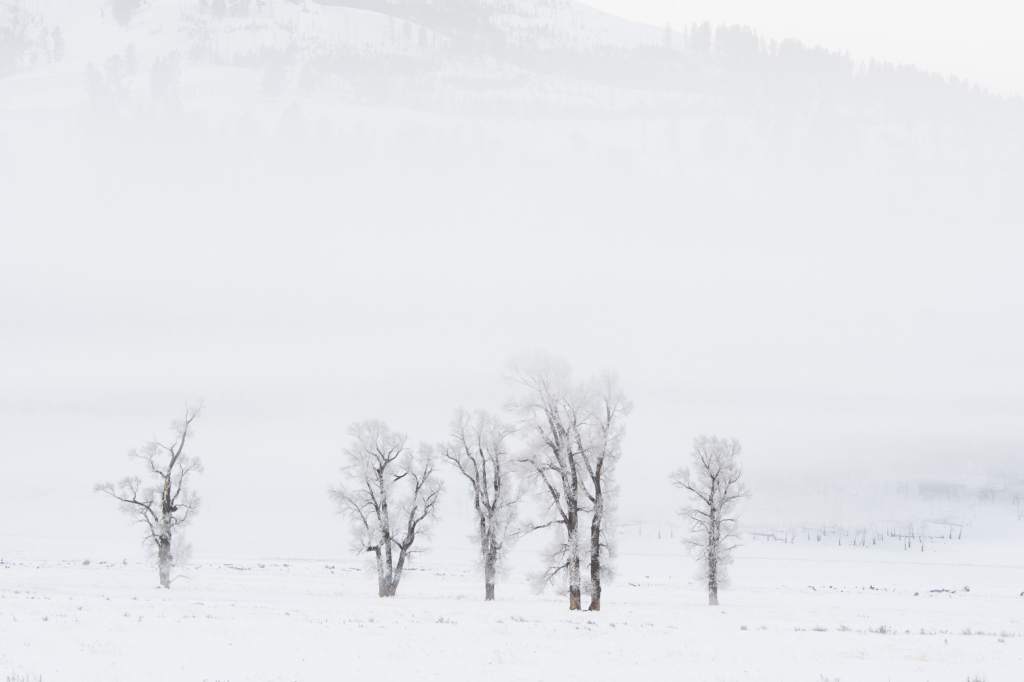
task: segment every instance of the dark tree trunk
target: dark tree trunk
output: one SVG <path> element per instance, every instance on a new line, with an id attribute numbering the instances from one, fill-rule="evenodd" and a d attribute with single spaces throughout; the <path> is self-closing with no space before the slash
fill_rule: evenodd
<path id="1" fill-rule="evenodd" d="M 588 611 L 600 611 L 601 607 L 601 576 L 600 531 L 600 521 L 594 520 L 591 526 L 591 543 L 590 576 L 592 588 L 591 600 Z"/>
<path id="2" fill-rule="evenodd" d="M 709 606 L 719 606 L 717 590 L 717 585 L 710 585 L 709 588 Z"/>
<path id="3" fill-rule="evenodd" d="M 595 511 L 591 521 L 590 538 L 591 542 L 590 575 L 592 589 L 591 600 L 588 610 L 593 611 L 600 611 L 601 607 L 601 526 L 603 519 L 603 499 L 600 480 L 600 467 L 594 481 L 595 491 Z"/>
<path id="4" fill-rule="evenodd" d="M 395 569 L 391 575 L 390 584 L 390 588 L 388 596 L 392 597 L 396 596 L 399 584 L 404 571 L 404 565 L 406 561 L 408 548 L 412 546 L 413 539 L 409 538 L 406 545 L 400 545 L 399 558 Z"/>

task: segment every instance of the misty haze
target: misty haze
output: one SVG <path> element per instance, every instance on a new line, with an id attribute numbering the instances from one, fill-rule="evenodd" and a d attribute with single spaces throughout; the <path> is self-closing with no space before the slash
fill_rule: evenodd
<path id="1" fill-rule="evenodd" d="M 922 9 L 915 2 L 810 9 L 795 0 L 721 3 L 633 0 L 416 0 L 0 0 L 0 677 L 8 682 L 73 681 L 566 680 L 1019 680 L 1024 664 L 1024 99 L 1024 70 L 1010 2 Z"/>

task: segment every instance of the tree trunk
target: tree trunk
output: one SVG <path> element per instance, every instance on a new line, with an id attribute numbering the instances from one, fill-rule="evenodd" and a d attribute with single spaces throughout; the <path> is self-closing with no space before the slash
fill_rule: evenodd
<path id="1" fill-rule="evenodd" d="M 385 581 L 385 574 L 383 560 L 381 551 L 379 547 L 374 549 L 376 557 L 379 597 L 383 598 L 383 597 L 387 596 L 387 587 Z"/>
<path id="2" fill-rule="evenodd" d="M 709 510 L 709 528 L 707 552 L 707 569 L 709 596 L 709 606 L 718 606 L 718 566 L 721 549 L 720 532 L 720 518 L 717 507 L 712 506 Z M 712 487 L 712 493 L 709 497 L 713 499 L 714 487 Z"/>
<path id="3" fill-rule="evenodd" d="M 578 585 L 574 587 L 570 586 L 569 593 L 570 610 L 581 610 L 581 590 Z"/>
<path id="4" fill-rule="evenodd" d="M 600 527 L 599 522 L 593 521 L 591 528 L 591 541 L 590 576 L 592 589 L 591 600 L 588 610 L 593 611 L 600 611 L 601 605 L 601 566 L 600 543 Z"/>
<path id="5" fill-rule="evenodd" d="M 581 610 L 581 584 L 580 561 L 578 542 L 576 540 L 576 529 L 574 528 L 570 537 L 570 555 L 568 565 L 568 573 L 570 610 Z"/>
<path id="6" fill-rule="evenodd" d="M 595 510 L 591 523 L 591 539 L 590 575 L 592 590 L 589 611 L 600 611 L 601 605 L 601 526 L 603 519 L 603 500 L 599 477 L 594 481 L 595 489 Z"/>
<path id="7" fill-rule="evenodd" d="M 581 610 L 581 585 L 580 558 L 578 534 L 579 515 L 578 504 L 578 482 L 576 469 L 573 465 L 570 471 L 571 478 L 567 482 L 563 476 L 563 484 L 566 489 L 567 512 L 566 527 L 569 551 L 568 574 L 570 610 Z M 569 485 L 565 486 L 566 481 Z"/>
<path id="8" fill-rule="evenodd" d="M 385 533 L 384 538 L 385 546 L 383 563 L 384 585 L 384 594 L 381 596 L 389 597 L 394 596 L 394 577 L 392 555 L 390 536 Z"/>
<path id="9" fill-rule="evenodd" d="M 390 588 L 388 596 L 392 597 L 396 596 L 399 584 L 404 571 L 404 566 L 407 556 L 407 552 L 413 541 L 409 539 L 406 545 L 400 545 L 399 558 L 394 570 L 391 574 L 390 583 Z"/>
<path id="10" fill-rule="evenodd" d="M 718 598 L 718 574 L 717 567 L 718 559 L 717 554 L 709 556 L 708 567 L 709 606 L 715 606 L 719 605 Z"/>
<path id="11" fill-rule="evenodd" d="M 492 552 L 485 559 L 484 573 L 485 581 L 485 601 L 493 601 L 495 597 L 495 558 Z"/>
<path id="12" fill-rule="evenodd" d="M 394 579 L 391 529 L 387 496 L 383 494 L 378 514 L 381 536 L 377 549 L 378 557 L 378 569 L 381 580 L 380 597 L 394 597 Z M 386 490 L 383 469 L 378 469 L 377 474 L 378 486 L 381 491 Z"/>
<path id="13" fill-rule="evenodd" d="M 170 575 L 172 559 L 170 552 L 170 538 L 157 538 L 158 552 L 158 566 L 160 583 L 161 587 L 170 589 Z"/>

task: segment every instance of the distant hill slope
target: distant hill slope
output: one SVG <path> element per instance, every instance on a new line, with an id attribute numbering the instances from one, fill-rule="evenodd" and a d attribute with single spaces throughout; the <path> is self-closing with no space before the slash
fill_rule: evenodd
<path id="1" fill-rule="evenodd" d="M 5 5 L 0 12 L 0 115 L 13 125 L 27 116 L 77 116 L 83 109 L 130 122 L 155 111 L 179 112 L 233 127 L 243 118 L 275 131 L 285 112 L 299 106 L 308 119 L 365 119 L 375 126 L 389 118 L 426 121 L 438 116 L 499 120 L 605 120 L 604 133 L 579 133 L 605 144 L 642 134 L 616 122 L 658 120 L 669 126 L 663 142 L 672 150 L 714 161 L 730 149 L 742 148 L 750 158 L 807 157 L 842 165 L 850 154 L 881 160 L 961 164 L 970 159 L 1002 159 L 1017 169 L 1024 158 L 1024 103 L 993 96 L 970 84 L 905 66 L 855 63 L 844 55 L 790 41 L 765 42 L 750 27 L 695 24 L 679 32 L 630 22 L 569 0 L 206 0 L 85 0 L 72 5 Z"/>

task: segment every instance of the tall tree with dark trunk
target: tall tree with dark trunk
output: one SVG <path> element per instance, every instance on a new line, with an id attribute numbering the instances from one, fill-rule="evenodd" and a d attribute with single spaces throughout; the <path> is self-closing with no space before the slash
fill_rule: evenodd
<path id="1" fill-rule="evenodd" d="M 344 452 L 346 465 L 342 470 L 345 482 L 329 491 L 331 498 L 338 504 L 339 510 L 351 522 L 354 532 L 354 548 L 360 552 L 368 552 L 374 555 L 380 597 L 392 597 L 396 594 L 406 563 L 415 552 L 414 543 L 421 536 L 427 533 L 435 516 L 442 485 L 436 474 L 436 458 L 432 448 L 422 444 L 416 454 L 406 447 L 407 435 L 391 431 L 382 421 L 373 420 L 354 423 L 348 430 L 353 442 Z"/>
<path id="2" fill-rule="evenodd" d="M 585 481 L 578 436 L 581 421 L 586 418 L 585 394 L 572 384 L 570 370 L 566 362 L 539 355 L 522 358 L 511 365 L 508 375 L 519 390 L 508 406 L 520 421 L 528 445 L 522 460 L 529 472 L 545 516 L 543 522 L 532 525 L 533 530 L 550 527 L 559 528 L 559 533 L 548 553 L 548 565 L 537 581 L 541 584 L 549 584 L 561 575 L 567 580 L 570 610 L 581 610 L 581 584 L 580 529 L 581 515 L 587 512 L 584 490 Z"/>
<path id="3" fill-rule="evenodd" d="M 582 454 L 581 461 L 588 479 L 584 491 L 590 503 L 590 586 L 591 601 L 588 610 L 599 611 L 601 606 L 602 577 L 611 573 L 610 563 L 614 555 L 614 532 L 607 532 L 614 515 L 618 491 L 615 481 L 615 470 L 622 453 L 621 445 L 625 432 L 625 419 L 632 410 L 632 404 L 626 397 L 614 372 L 606 371 L 591 381 L 587 388 L 587 419 L 578 425 L 577 437 L 578 441 L 577 450 Z"/>
<path id="4" fill-rule="evenodd" d="M 493 600 L 495 596 L 495 581 L 507 548 L 517 539 L 518 533 L 515 524 L 522 492 L 515 474 L 515 463 L 511 458 L 508 441 L 514 429 L 483 410 L 471 415 L 460 408 L 452 421 L 449 441 L 441 445 L 439 449 L 443 457 L 455 467 L 469 483 L 477 522 L 477 532 L 485 583 L 485 601 Z"/>
<path id="5" fill-rule="evenodd" d="M 718 605 L 718 589 L 726 584 L 727 576 L 726 570 L 731 561 L 731 554 L 738 538 L 738 520 L 735 514 L 737 503 L 749 494 L 741 480 L 743 471 L 739 461 L 740 449 L 739 441 L 702 437 L 695 439 L 691 459 L 691 467 L 680 468 L 669 477 L 675 485 L 689 493 L 687 504 L 680 512 L 690 523 L 691 534 L 684 541 L 695 553 L 699 562 L 701 577 L 707 580 L 710 605 Z"/>
<path id="6" fill-rule="evenodd" d="M 105 493 L 118 500 L 122 511 L 145 528 L 145 544 L 156 553 L 161 587 L 169 588 L 171 584 L 171 568 L 182 561 L 186 546 L 179 531 L 191 522 L 199 507 L 200 498 L 188 485 L 190 475 L 204 471 L 199 458 L 185 454 L 186 443 L 194 435 L 192 425 L 200 414 L 201 406 L 193 408 L 186 406 L 184 418 L 173 423 L 174 436 L 168 445 L 155 440 L 147 442 L 143 447 L 129 452 L 129 457 L 144 462 L 151 485 L 145 485 L 143 479 L 138 477 L 125 477 L 116 486 L 109 482 L 95 485 L 94 490 Z"/>

